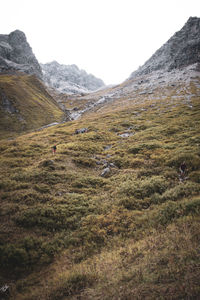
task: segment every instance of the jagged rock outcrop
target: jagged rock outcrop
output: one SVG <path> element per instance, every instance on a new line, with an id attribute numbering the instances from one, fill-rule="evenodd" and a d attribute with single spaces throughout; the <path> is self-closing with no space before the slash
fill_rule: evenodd
<path id="1" fill-rule="evenodd" d="M 25 34 L 21 30 L 16 30 L 7 35 L 0 34 L 0 72 L 11 71 L 15 70 L 30 74 L 35 74 L 37 77 L 42 78 L 42 73 L 41 68 L 34 54 L 33 53 L 31 48 L 27 41 Z"/>
<path id="2" fill-rule="evenodd" d="M 190 17 L 186 24 L 185 24 L 181 30 L 177 32 L 159 49 L 155 53 L 146 63 L 137 70 L 131 74 L 130 78 L 132 78 L 143 75 L 146 75 L 155 71 L 160 71 L 158 70 L 167 71 L 171 71 L 174 69 L 180 69 L 196 63 L 200 63 L 200 18 L 194 17 Z"/>
<path id="3" fill-rule="evenodd" d="M 60 92 L 64 93 L 73 94 L 82 94 L 90 92 L 98 89 L 104 86 L 104 82 L 100 79 L 96 78 L 93 74 L 87 74 L 87 72 L 79 69 L 76 65 L 64 65 L 54 61 L 46 64 L 41 64 L 42 69 L 43 73 L 43 79 L 47 85 L 56 89 Z"/>

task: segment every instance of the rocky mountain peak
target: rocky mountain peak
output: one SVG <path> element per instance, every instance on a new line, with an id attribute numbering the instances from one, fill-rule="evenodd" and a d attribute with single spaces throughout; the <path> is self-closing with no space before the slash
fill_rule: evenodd
<path id="1" fill-rule="evenodd" d="M 20 30 L 16 30 L 7 35 L 0 34 L 0 72 L 17 70 L 23 72 L 30 74 L 34 74 L 40 78 L 42 77 L 42 72 L 39 64 L 28 42 L 24 33 Z"/>
<path id="2" fill-rule="evenodd" d="M 19 30 L 16 30 L 12 32 L 9 35 L 9 40 L 10 44 L 17 45 L 21 44 L 22 43 L 27 43 L 26 37 L 24 33 L 25 32 L 23 32 Z"/>
<path id="3" fill-rule="evenodd" d="M 84 70 L 79 69 L 77 65 L 74 64 L 70 65 L 59 64 L 56 60 L 45 64 L 40 64 L 43 72 L 43 79 L 47 85 L 54 88 L 60 92 L 71 94 L 78 94 L 87 93 L 91 91 L 94 91 L 104 86 L 104 82 L 100 79 L 91 74 L 89 74 Z"/>
<path id="4" fill-rule="evenodd" d="M 180 31 L 176 32 L 161 48 L 157 50 L 149 60 L 141 67 L 130 75 L 131 78 L 139 76 L 148 74 L 154 71 L 162 70 L 165 71 L 170 71 L 174 69 L 180 69 L 196 63 L 200 63 L 200 18 L 194 17 L 190 17 L 187 22 Z"/>

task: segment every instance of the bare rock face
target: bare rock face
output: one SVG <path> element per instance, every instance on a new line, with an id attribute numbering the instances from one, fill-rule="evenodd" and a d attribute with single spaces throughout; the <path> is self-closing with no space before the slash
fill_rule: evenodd
<path id="1" fill-rule="evenodd" d="M 60 92 L 64 93 L 73 94 L 82 94 L 97 90 L 105 85 L 103 81 L 91 74 L 89 74 L 85 71 L 78 68 L 75 64 L 71 65 L 64 65 L 55 61 L 41 65 L 43 73 L 43 79 L 47 85 L 54 88 Z"/>
<path id="2" fill-rule="evenodd" d="M 137 70 L 131 74 L 130 78 L 132 78 L 143 75 L 146 75 L 155 71 L 160 71 L 158 70 L 167 71 L 171 71 L 174 69 L 180 69 L 196 63 L 200 63 L 200 18 L 194 17 L 190 17 L 186 24 L 185 24 L 181 30 L 177 32 L 159 49 L 155 53 L 144 65 Z"/>
<path id="3" fill-rule="evenodd" d="M 7 35 L 0 34 L 0 72 L 17 70 L 23 72 L 30 74 L 35 74 L 37 77 L 42 78 L 42 73 L 41 68 L 26 39 L 25 34 L 21 31 L 17 30 Z"/>

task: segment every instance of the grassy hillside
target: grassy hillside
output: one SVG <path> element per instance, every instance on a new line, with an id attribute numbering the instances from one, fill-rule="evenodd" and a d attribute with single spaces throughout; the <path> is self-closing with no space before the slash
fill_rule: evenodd
<path id="1" fill-rule="evenodd" d="M 35 76 L 21 75 L 2 75 L 1 73 L 0 78 L 0 138 L 16 135 L 18 133 L 38 128 L 42 126 L 56 121 L 60 121 L 63 117 L 63 113 L 60 109 L 57 104 L 53 99 L 46 91 L 42 84 Z"/>
<path id="2" fill-rule="evenodd" d="M 10 288 L 10 299 L 20 300 L 97 299 L 198 299 L 200 292 L 199 280 L 200 272 L 200 216 L 200 104 L 195 85 L 191 85 L 188 90 L 192 96 L 189 104 L 179 97 L 152 100 L 143 103 L 125 100 L 121 106 L 113 104 L 101 110 L 98 114 L 90 113 L 80 120 L 67 123 L 35 133 L 26 134 L 11 141 L 2 140 L 0 148 L 1 152 L 0 165 L 1 170 L 0 243 L 0 263 L 1 267 L 0 286 L 8 284 Z M 187 173 L 183 181 L 179 178 L 179 166 L 184 160 L 187 165 Z M 87 128 L 87 132 L 75 135 L 75 129 Z M 50 148 L 57 143 L 57 154 L 53 155 Z M 110 171 L 105 177 L 100 176 L 107 166 Z"/>

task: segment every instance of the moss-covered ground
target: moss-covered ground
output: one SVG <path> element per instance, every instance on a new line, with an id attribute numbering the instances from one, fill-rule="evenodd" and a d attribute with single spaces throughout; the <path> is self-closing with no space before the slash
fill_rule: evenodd
<path id="1" fill-rule="evenodd" d="M 0 262 L 1 268 L 0 287 L 7 283 L 10 287 L 10 299 L 22 300 L 95 299 L 198 299 L 200 292 L 199 278 L 200 274 L 200 141 L 200 100 L 195 95 L 195 87 L 191 85 L 192 98 L 189 105 L 180 99 L 153 100 L 142 103 L 128 101 L 123 105 L 109 106 L 97 113 L 90 113 L 79 120 L 66 123 L 38 132 L 26 134 L 12 140 L 2 140 L 0 146 L 1 189 L 0 224 Z M 188 169 L 182 181 L 180 177 L 179 166 L 185 160 Z M 107 167 L 111 168 L 106 177 L 101 177 L 102 171 Z M 76 129 L 87 128 L 87 132 L 75 134 Z M 57 144 L 57 151 L 54 156 L 50 147 Z"/>

